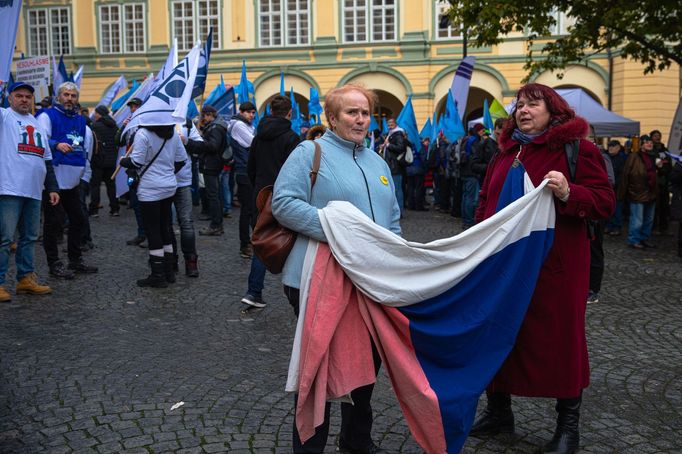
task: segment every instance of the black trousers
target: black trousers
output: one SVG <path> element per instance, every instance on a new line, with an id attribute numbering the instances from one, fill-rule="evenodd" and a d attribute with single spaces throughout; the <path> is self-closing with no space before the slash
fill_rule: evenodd
<path id="1" fill-rule="evenodd" d="M 590 271 L 589 290 L 595 293 L 600 293 L 604 270 L 604 263 L 605 257 L 603 248 L 604 228 L 604 221 L 599 221 L 597 222 L 593 222 L 594 230 L 594 236 L 590 242 Z"/>
<path id="2" fill-rule="evenodd" d="M 420 210 L 424 209 L 425 201 L 424 174 L 420 174 L 416 175 L 407 175 L 407 190 L 406 197 L 408 209 L 413 210 Z"/>
<path id="3" fill-rule="evenodd" d="M 148 247 L 149 251 L 163 249 L 163 245 L 171 245 L 173 240 L 173 235 L 171 221 L 171 208 L 173 197 L 169 197 L 158 201 L 139 201 L 144 228 L 148 243 Z"/>
<path id="4" fill-rule="evenodd" d="M 371 400 L 374 384 L 355 389 L 350 393 L 354 404 L 341 403 L 341 427 L 340 438 L 344 446 L 357 450 L 366 450 L 373 445 L 371 434 L 373 419 Z M 329 432 L 331 403 L 327 402 L 325 409 L 325 418 L 323 424 L 317 427 L 313 436 L 304 443 L 301 442 L 296 426 L 296 419 L 294 414 L 293 431 L 293 453 L 323 453 L 325 449 Z M 297 317 L 299 313 L 299 301 L 300 293 L 299 289 L 285 286 L 284 291 Z M 378 352 L 372 342 L 372 348 L 375 370 L 377 374 L 382 362 Z M 294 408 L 296 408 L 298 395 L 294 396 Z"/>
<path id="5" fill-rule="evenodd" d="M 461 209 L 461 205 L 463 190 L 463 184 L 461 178 L 450 178 L 450 189 L 452 196 L 451 212 L 451 216 L 456 217 L 462 217 Z"/>
<path id="6" fill-rule="evenodd" d="M 90 212 L 97 212 L 100 202 L 100 191 L 101 183 L 104 181 L 109 202 L 110 213 L 118 212 L 120 208 L 116 195 L 115 182 L 111 178 L 115 168 L 92 166 L 92 176 L 90 182 Z"/>
<path id="7" fill-rule="evenodd" d="M 256 220 L 255 211 L 254 209 L 255 201 L 253 188 L 247 175 L 236 175 L 237 190 L 237 194 L 240 205 L 239 228 L 240 247 L 244 247 L 250 243 L 250 229 L 255 226 Z"/>
<path id="8" fill-rule="evenodd" d="M 667 188 L 663 188 L 659 187 L 659 192 L 657 196 L 655 209 L 653 229 L 666 234 L 669 227 L 670 213 L 670 194 Z"/>
<path id="9" fill-rule="evenodd" d="M 82 254 L 80 247 L 81 240 L 83 233 L 85 218 L 80 206 L 80 190 L 77 185 L 75 188 L 59 191 L 60 197 L 60 202 L 56 206 L 52 206 L 49 201 L 49 194 L 44 191 L 43 196 L 44 221 L 43 232 L 43 245 L 47 258 L 48 265 L 52 265 L 59 260 L 58 239 L 62 233 L 64 220 L 63 213 L 68 217 L 69 223 L 67 244 L 68 256 L 70 262 L 80 261 Z"/>
<path id="10" fill-rule="evenodd" d="M 208 203 L 208 212 L 211 218 L 210 225 L 211 228 L 221 228 L 223 225 L 223 219 L 222 215 L 223 209 L 222 201 L 220 197 L 220 175 L 209 175 L 203 174 L 205 188 L 205 192 Z"/>

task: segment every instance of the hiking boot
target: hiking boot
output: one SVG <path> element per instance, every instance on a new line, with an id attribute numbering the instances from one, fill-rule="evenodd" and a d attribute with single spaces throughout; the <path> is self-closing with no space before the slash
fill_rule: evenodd
<path id="1" fill-rule="evenodd" d="M 120 216 L 120 212 L 118 211 L 112 211 L 111 213 L 110 211 L 110 216 L 113 217 L 118 217 Z"/>
<path id="2" fill-rule="evenodd" d="M 129 245 L 139 245 L 146 241 L 146 237 L 138 235 L 131 239 L 126 241 L 126 244 Z"/>
<path id="3" fill-rule="evenodd" d="M 588 295 L 587 302 L 587 304 L 596 303 L 600 302 L 599 301 L 599 293 L 594 292 L 590 291 Z"/>
<path id="4" fill-rule="evenodd" d="M 251 258 L 253 255 L 253 249 L 250 243 L 245 246 L 240 247 L 240 256 L 243 258 Z"/>
<path id="5" fill-rule="evenodd" d="M 207 227 L 199 230 L 199 235 L 206 236 L 218 236 L 223 235 L 224 231 L 222 227 Z"/>
<path id="6" fill-rule="evenodd" d="M 35 273 L 29 273 L 23 277 L 19 280 L 16 286 L 16 294 L 25 294 L 40 295 L 52 293 L 52 289 L 48 286 L 39 284 Z"/>
<path id="7" fill-rule="evenodd" d="M 266 302 L 260 297 L 256 297 L 248 293 L 239 301 L 244 304 L 258 308 L 261 308 L 266 307 Z"/>
<path id="8" fill-rule="evenodd" d="M 55 277 L 70 280 L 75 278 L 75 273 L 64 266 L 62 262 L 58 261 L 49 266 L 49 274 Z"/>
<path id="9" fill-rule="evenodd" d="M 78 261 L 69 262 L 68 269 L 80 274 L 92 274 L 98 272 L 98 268 L 93 266 L 87 265 L 84 263 L 82 259 L 76 260 Z"/>
<path id="10" fill-rule="evenodd" d="M 7 302 L 11 301 L 11 296 L 9 292 L 7 290 L 4 285 L 0 285 L 0 302 Z"/>

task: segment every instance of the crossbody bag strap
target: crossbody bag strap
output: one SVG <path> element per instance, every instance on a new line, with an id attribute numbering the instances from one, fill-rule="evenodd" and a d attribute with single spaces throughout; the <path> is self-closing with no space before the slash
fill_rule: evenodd
<path id="1" fill-rule="evenodd" d="M 315 185 L 320 166 L 321 158 L 321 148 L 319 144 L 315 141 L 313 141 L 315 148 L 315 150 L 312 169 L 310 170 L 311 188 Z"/>
<path id="2" fill-rule="evenodd" d="M 141 179 L 142 177 L 157 158 L 163 149 L 168 139 L 165 139 L 162 145 L 159 150 L 152 159 L 149 163 L 139 174 L 139 178 Z"/>

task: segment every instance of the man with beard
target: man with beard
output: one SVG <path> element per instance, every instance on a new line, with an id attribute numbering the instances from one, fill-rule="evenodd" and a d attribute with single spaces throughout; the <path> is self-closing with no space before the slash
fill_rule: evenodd
<path id="1" fill-rule="evenodd" d="M 46 132 L 53 155 L 53 165 L 59 188 L 60 202 L 52 206 L 46 193 L 43 197 L 44 216 L 43 243 L 51 276 L 72 280 L 74 273 L 96 273 L 98 268 L 87 265 L 83 262 L 80 242 L 85 222 L 85 218 L 80 206 L 79 187 L 81 179 L 87 180 L 90 169 L 88 158 L 93 146 L 93 136 L 84 119 L 75 108 L 79 97 L 79 88 L 72 82 L 65 82 L 58 87 L 57 103 L 38 118 L 41 128 Z M 59 260 L 58 237 L 61 230 L 61 211 L 62 207 L 69 219 L 68 240 L 68 268 Z"/>

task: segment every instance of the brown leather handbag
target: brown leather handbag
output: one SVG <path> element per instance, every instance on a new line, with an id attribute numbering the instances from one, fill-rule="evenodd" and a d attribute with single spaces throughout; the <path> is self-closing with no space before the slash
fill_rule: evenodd
<path id="1" fill-rule="evenodd" d="M 272 212 L 272 200 L 273 186 L 269 185 L 260 190 L 257 196 L 256 205 L 258 212 L 257 222 L 252 234 L 251 241 L 255 255 L 264 263 L 267 270 L 274 274 L 280 274 L 296 240 L 297 233 L 279 224 Z M 310 172 L 311 188 L 314 187 L 319 169 L 321 157 L 321 149 L 319 144 L 314 141 L 315 151 L 312 168 Z"/>

